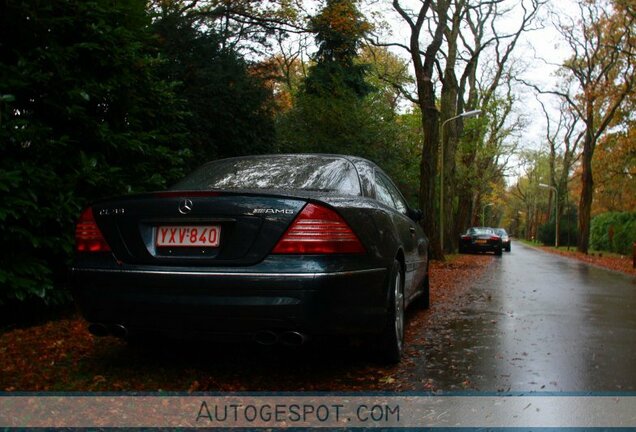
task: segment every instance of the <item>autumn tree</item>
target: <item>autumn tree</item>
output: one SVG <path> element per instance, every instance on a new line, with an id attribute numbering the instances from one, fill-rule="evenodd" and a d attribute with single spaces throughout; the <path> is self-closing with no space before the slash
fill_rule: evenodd
<path id="1" fill-rule="evenodd" d="M 415 10 L 411 10 L 398 0 L 392 0 L 392 6 L 409 31 L 408 44 L 390 42 L 372 41 L 378 46 L 398 46 L 406 50 L 410 57 L 415 77 L 415 96 L 410 96 L 405 92 L 406 97 L 416 104 L 421 115 L 421 125 L 423 133 L 423 139 L 420 163 L 420 179 L 419 202 L 423 213 L 422 226 L 430 241 L 432 258 L 444 258 L 440 241 L 435 202 L 435 179 L 437 175 L 437 163 L 439 152 L 439 121 L 438 98 L 435 85 L 436 69 L 440 49 L 443 43 L 447 25 L 450 0 L 421 0 Z M 428 42 L 422 43 L 426 36 L 430 36 Z"/>
<path id="2" fill-rule="evenodd" d="M 292 110 L 279 120 L 279 141 L 282 151 L 303 151 L 340 153 L 345 152 L 360 154 L 362 147 L 368 147 L 378 125 L 368 123 L 370 116 L 364 100 L 372 89 L 365 79 L 367 69 L 365 65 L 356 62 L 363 38 L 368 29 L 368 25 L 352 0 L 327 0 L 322 8 L 310 21 L 309 27 L 314 33 L 318 49 L 313 58 L 313 63 L 308 69 L 306 78 L 301 85 Z"/>
<path id="3" fill-rule="evenodd" d="M 444 133 L 444 172 L 451 175 L 444 175 L 445 219 L 445 250 L 452 251 L 456 244 L 455 239 L 466 227 L 477 223 L 480 211 L 492 189 L 506 173 L 508 161 L 518 144 L 517 136 L 524 124 L 522 116 L 515 113 L 515 104 L 519 101 L 511 84 L 511 78 L 517 74 L 517 61 L 513 54 L 523 33 L 537 28 L 536 20 L 537 14 L 544 2 L 531 0 L 512 5 L 504 2 L 468 3 L 464 5 L 464 17 L 461 30 L 454 30 L 457 20 L 457 8 L 463 4 L 456 1 L 453 25 L 448 33 L 447 64 L 442 80 L 441 114 L 443 124 L 447 123 Z M 465 128 L 465 120 L 461 117 L 446 121 L 464 112 L 477 109 L 482 111 L 481 118 L 468 120 L 469 127 Z M 500 22 L 516 23 L 505 31 L 499 30 Z M 448 62 L 457 57 L 454 69 L 449 67 Z M 520 9 L 522 14 L 515 13 Z"/>
<path id="4" fill-rule="evenodd" d="M 578 16 L 570 19 L 555 15 L 556 27 L 572 53 L 571 57 L 564 62 L 560 70 L 563 85 L 558 88 L 547 90 L 532 86 L 541 93 L 550 93 L 560 97 L 583 124 L 582 152 L 581 157 L 581 189 L 578 216 L 579 239 L 577 248 L 580 252 L 587 253 L 589 245 L 590 225 L 594 188 L 593 167 L 592 162 L 597 144 L 608 130 L 617 113 L 629 94 L 633 91 L 636 78 L 636 58 L 633 49 L 635 44 L 634 35 L 636 17 L 633 10 L 633 6 L 626 2 L 610 3 L 606 1 L 595 2 L 579 1 L 578 6 Z"/>
<path id="5" fill-rule="evenodd" d="M 539 232 L 539 227 L 547 221 L 549 216 L 548 211 L 549 200 L 545 190 L 540 188 L 539 184 L 549 182 L 550 171 L 549 166 L 549 156 L 544 150 L 532 151 L 528 150 L 520 153 L 522 174 L 507 192 L 507 212 L 509 221 L 516 221 L 517 230 L 525 235 L 525 239 L 532 240 L 537 239 Z"/>
<path id="6" fill-rule="evenodd" d="M 463 189 L 458 183 L 456 166 L 460 138 L 463 134 L 464 126 L 460 115 L 466 111 L 480 109 L 486 111 L 497 94 L 499 87 L 507 78 L 508 64 L 521 34 L 529 28 L 542 1 L 521 2 L 523 12 L 518 27 L 508 32 L 498 30 L 499 23 L 512 14 L 512 6 L 503 2 L 479 2 L 467 0 L 454 0 L 440 1 L 422 0 L 413 10 L 406 2 L 394 1 L 390 4 L 408 30 L 408 44 L 376 37 L 371 42 L 376 45 L 402 48 L 408 53 L 415 76 L 415 90 L 412 94 L 405 88 L 401 88 L 405 97 L 417 105 L 422 117 L 423 143 L 420 164 L 421 169 L 420 204 L 424 213 L 423 226 L 431 241 L 432 257 L 443 258 L 443 251 L 454 249 L 458 227 L 465 224 L 473 212 L 475 197 L 472 190 Z M 443 188 L 444 192 L 444 245 L 442 245 L 438 224 L 436 190 L 440 145 L 439 140 L 443 135 L 444 159 L 441 163 L 445 172 Z M 480 67 L 480 62 L 489 49 L 493 55 L 495 68 Z M 487 132 L 474 127 L 472 139 L 483 139 Z M 469 155 L 465 160 L 469 164 L 474 158 Z M 440 125 L 444 125 L 444 130 L 440 132 Z"/>
<path id="7" fill-rule="evenodd" d="M 595 193 L 592 210 L 592 216 L 605 212 L 628 212 L 636 209 L 636 148 L 636 119 L 633 114 L 636 110 L 636 91 L 632 90 L 628 95 L 613 119 L 611 128 L 599 141 L 593 157 L 592 165 L 594 173 Z M 620 11 L 634 16 L 633 9 L 623 6 Z"/>
<path id="8" fill-rule="evenodd" d="M 307 76 L 295 95 L 292 108 L 278 116 L 277 127 L 279 150 L 285 152 L 318 152 L 345 153 L 365 157 L 376 162 L 395 179 L 412 203 L 412 184 L 417 182 L 418 176 L 413 174 L 413 162 L 418 156 L 419 135 L 412 127 L 412 115 L 398 112 L 397 91 L 383 79 L 390 75 L 397 83 L 404 84 L 410 80 L 405 63 L 387 50 L 362 46 L 363 37 L 369 27 L 353 1 L 329 0 L 311 21 L 310 28 L 315 29 L 318 48 L 311 64 L 306 67 Z"/>
<path id="9" fill-rule="evenodd" d="M 545 139 L 549 149 L 549 185 L 556 189 L 554 200 L 556 208 L 555 229 L 557 238 L 559 237 L 561 220 L 565 210 L 565 204 L 568 199 L 570 175 L 574 166 L 578 159 L 578 150 L 585 132 L 579 128 L 579 118 L 572 112 L 567 103 L 562 101 L 558 110 L 558 118 L 554 120 L 545 105 L 538 97 L 539 103 L 546 119 Z M 551 214 L 550 203 L 547 214 Z M 551 198 L 553 190 L 549 190 Z"/>
<path id="10" fill-rule="evenodd" d="M 195 23 L 199 29 L 211 29 L 219 35 L 223 50 L 229 49 L 244 53 L 248 52 L 259 55 L 268 54 L 276 37 L 287 34 L 301 34 L 306 32 L 306 20 L 308 16 L 303 0 L 272 0 L 266 1 L 254 0 L 150 0 L 149 7 L 152 11 L 161 15 L 167 13 L 171 14 L 175 13 Z"/>
<path id="11" fill-rule="evenodd" d="M 592 215 L 603 212 L 632 211 L 636 208 L 636 127 L 630 122 L 626 129 L 609 134 L 602 138 L 597 147 L 592 164 L 595 174 L 595 197 Z"/>
<path id="12" fill-rule="evenodd" d="M 327 0 L 323 10 L 310 20 L 310 30 L 314 31 L 318 50 L 314 57 L 315 64 L 310 69 L 304 84 L 304 92 L 310 95 L 337 97 L 354 97 L 361 98 L 367 95 L 372 89 L 365 80 L 366 69 L 365 65 L 355 62 L 364 37 L 369 30 L 369 25 L 357 8 L 354 0 Z"/>
<path id="13" fill-rule="evenodd" d="M 405 87 L 410 86 L 415 82 L 410 72 L 410 66 L 408 62 L 395 54 L 385 47 L 381 47 L 369 44 L 365 44 L 362 48 L 359 56 L 358 61 L 367 66 L 367 72 L 366 79 L 373 88 L 372 97 L 376 97 L 381 98 L 396 112 L 402 108 L 404 103 L 403 90 Z"/>

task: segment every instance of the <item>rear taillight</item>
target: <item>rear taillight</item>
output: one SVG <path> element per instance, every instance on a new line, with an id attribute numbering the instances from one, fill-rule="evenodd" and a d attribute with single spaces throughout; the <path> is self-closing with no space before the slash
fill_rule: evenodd
<path id="1" fill-rule="evenodd" d="M 107 252 L 111 250 L 95 221 L 92 209 L 90 207 L 83 211 L 76 226 L 75 234 L 76 252 Z"/>
<path id="2" fill-rule="evenodd" d="M 471 239 L 471 237 L 467 235 L 462 235 L 461 238 L 463 240 L 467 240 Z"/>
<path id="3" fill-rule="evenodd" d="M 499 237 L 494 235 L 489 238 L 492 240 L 498 240 L 501 238 Z"/>
<path id="4" fill-rule="evenodd" d="M 313 204 L 307 204 L 271 252 L 277 254 L 360 254 L 365 252 L 364 248 L 355 234 L 341 216 L 329 208 Z"/>

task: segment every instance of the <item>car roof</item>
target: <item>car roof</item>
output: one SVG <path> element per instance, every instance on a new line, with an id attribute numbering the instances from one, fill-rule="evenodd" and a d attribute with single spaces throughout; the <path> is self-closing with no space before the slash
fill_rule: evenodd
<path id="1" fill-rule="evenodd" d="M 248 155 L 225 158 L 218 159 L 207 162 L 208 163 L 226 160 L 239 160 L 261 158 L 284 157 L 305 157 L 310 156 L 314 157 L 335 158 L 345 159 L 351 162 L 356 162 L 356 161 L 368 163 L 372 165 L 377 166 L 375 163 L 362 157 L 341 154 L 325 153 L 272 153 L 268 154 L 264 154 Z"/>

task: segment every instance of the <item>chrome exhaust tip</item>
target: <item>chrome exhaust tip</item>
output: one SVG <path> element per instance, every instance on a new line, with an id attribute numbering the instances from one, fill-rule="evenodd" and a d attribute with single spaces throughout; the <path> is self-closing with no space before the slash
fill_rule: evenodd
<path id="1" fill-rule="evenodd" d="M 124 339 L 128 336 L 128 331 L 126 327 L 124 325 L 120 324 L 117 324 L 110 326 L 110 332 L 113 336 Z"/>
<path id="2" fill-rule="evenodd" d="M 280 338 L 282 344 L 290 346 L 300 346 L 304 344 L 308 340 L 308 336 L 302 333 L 294 331 L 289 331 L 283 333 Z"/>
<path id="3" fill-rule="evenodd" d="M 90 323 L 88 326 L 88 331 L 93 335 L 99 337 L 103 337 L 108 335 L 109 333 L 108 329 L 105 324 L 99 323 Z"/>

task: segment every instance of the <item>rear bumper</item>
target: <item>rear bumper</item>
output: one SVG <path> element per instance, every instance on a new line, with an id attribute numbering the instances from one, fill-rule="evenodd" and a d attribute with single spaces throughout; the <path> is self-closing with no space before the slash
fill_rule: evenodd
<path id="1" fill-rule="evenodd" d="M 137 269 L 73 268 L 71 272 L 73 296 L 81 312 L 89 322 L 124 325 L 130 332 L 155 332 L 181 338 L 220 335 L 252 334 L 261 330 L 286 331 L 298 331 L 310 334 L 341 334 L 346 335 L 379 333 L 384 327 L 387 308 L 387 268 L 360 269 L 348 271 L 303 273 L 210 271 L 178 271 Z"/>
<path id="2" fill-rule="evenodd" d="M 502 244 L 500 243 L 492 244 L 490 243 L 484 244 L 468 243 L 463 245 L 463 247 L 466 251 L 475 252 L 496 252 L 502 249 Z"/>

